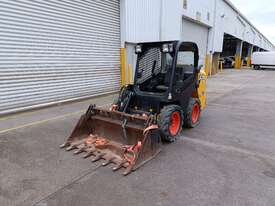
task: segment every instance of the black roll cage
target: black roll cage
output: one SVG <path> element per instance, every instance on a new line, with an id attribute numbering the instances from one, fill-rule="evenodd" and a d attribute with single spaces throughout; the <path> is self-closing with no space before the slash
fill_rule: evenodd
<path id="1" fill-rule="evenodd" d="M 168 90 L 165 94 L 166 95 L 171 94 L 173 89 L 173 85 L 175 76 L 175 72 L 177 64 L 178 52 L 181 51 L 190 51 L 194 52 L 194 71 L 193 69 L 194 74 L 198 73 L 199 71 L 198 63 L 199 57 L 199 52 L 198 47 L 195 43 L 191 42 L 173 41 L 166 41 L 162 42 L 155 42 L 143 43 L 139 44 L 142 48 L 147 47 L 149 48 L 155 46 L 161 46 L 165 44 L 173 44 L 173 49 L 174 51 L 170 54 L 173 56 L 172 69 L 172 73 Z M 137 84 L 139 67 L 139 61 L 142 56 L 142 52 L 141 54 L 138 54 L 134 80 L 134 85 L 136 85 Z M 138 93 L 142 93 L 144 94 L 148 92 L 145 92 L 137 91 L 137 89 L 135 89 Z"/>

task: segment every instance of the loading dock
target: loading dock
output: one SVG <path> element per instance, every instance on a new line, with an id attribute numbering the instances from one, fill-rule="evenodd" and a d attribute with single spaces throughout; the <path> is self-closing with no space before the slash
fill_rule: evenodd
<path id="1" fill-rule="evenodd" d="M 229 34 L 226 34 L 225 32 L 223 42 L 223 47 L 221 56 L 224 57 L 231 56 L 235 56 L 236 54 L 237 42 L 237 38 L 234 37 Z"/>

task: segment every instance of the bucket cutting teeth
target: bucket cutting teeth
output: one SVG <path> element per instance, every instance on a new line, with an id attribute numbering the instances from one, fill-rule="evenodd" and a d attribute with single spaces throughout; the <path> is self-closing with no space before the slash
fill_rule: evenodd
<path id="1" fill-rule="evenodd" d="M 107 154 L 104 153 L 98 153 L 100 154 L 96 154 L 95 158 L 94 158 L 90 161 L 95 162 L 99 160 L 104 158 L 102 157 Z"/>
<path id="2" fill-rule="evenodd" d="M 102 138 L 101 138 L 96 141 L 97 140 L 91 141 L 91 137 L 89 137 L 85 139 L 69 145 L 67 144 L 66 146 L 66 150 L 69 151 L 75 150 L 74 153 L 76 155 L 83 153 L 85 153 L 84 157 L 82 158 L 87 158 L 93 156 L 95 157 L 91 159 L 91 162 L 95 162 L 101 160 L 106 160 L 101 165 L 105 167 L 106 166 L 110 164 L 115 164 L 114 168 L 113 166 L 113 171 L 116 171 L 122 168 L 122 167 L 126 168 L 127 172 L 123 172 L 129 174 L 129 171 L 133 170 L 132 169 L 132 168 L 127 160 L 122 159 L 117 155 L 113 154 L 110 152 L 103 152 L 99 149 L 96 148 L 99 147 L 104 147 L 104 144 L 107 148 L 107 144 L 111 142 Z M 124 147 L 124 146 L 120 145 L 122 151 Z M 95 136 L 94 138 L 99 138 Z M 64 146 L 61 147 L 65 148 Z M 89 142 L 89 144 L 86 143 Z"/>
<path id="3" fill-rule="evenodd" d="M 156 125 L 148 124 L 150 118 L 146 117 L 139 117 L 118 112 L 96 109 L 89 111 L 94 115 L 84 114 L 81 118 L 68 140 L 63 144 L 59 146 L 68 151 L 73 151 L 74 155 L 83 154 L 83 158 L 91 158 L 91 162 L 96 162 L 102 160 L 101 166 L 113 165 L 113 171 L 116 171 L 122 168 L 125 168 L 124 175 L 127 175 L 154 157 L 160 150 L 160 135 Z"/>
<path id="4" fill-rule="evenodd" d="M 102 166 L 106 166 L 110 164 L 111 162 L 112 164 L 114 159 L 115 161 L 115 159 L 113 156 L 112 158 L 106 159 L 104 160 L 106 160 L 103 164 L 102 162 Z"/>
<path id="5" fill-rule="evenodd" d="M 116 171 L 122 168 L 123 167 L 127 168 L 126 167 L 128 166 L 128 162 L 125 160 L 123 161 L 122 161 L 114 167 L 113 166 L 113 171 Z"/>
<path id="6" fill-rule="evenodd" d="M 85 151 L 85 146 L 81 147 L 79 149 L 74 152 L 75 155 L 76 153 L 76 155 L 81 153 Z"/>
<path id="7" fill-rule="evenodd" d="M 66 150 L 69 151 L 76 149 L 78 147 L 76 145 L 72 145 L 68 147 L 67 146 Z"/>
<path id="8" fill-rule="evenodd" d="M 87 158 L 93 155 L 94 153 L 95 151 L 96 153 L 96 149 L 88 149 L 86 153 L 86 154 L 82 157 L 86 159 Z"/>
<path id="9" fill-rule="evenodd" d="M 60 146 L 58 147 L 63 148 L 67 147 L 71 144 L 66 142 L 65 143 L 60 145 Z"/>

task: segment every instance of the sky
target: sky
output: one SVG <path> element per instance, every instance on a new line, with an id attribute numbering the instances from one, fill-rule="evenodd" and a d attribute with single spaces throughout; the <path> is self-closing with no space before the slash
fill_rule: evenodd
<path id="1" fill-rule="evenodd" d="M 237 7 L 240 12 L 246 16 L 249 21 L 263 34 L 275 45 L 275 0 L 231 0 L 232 3 Z"/>

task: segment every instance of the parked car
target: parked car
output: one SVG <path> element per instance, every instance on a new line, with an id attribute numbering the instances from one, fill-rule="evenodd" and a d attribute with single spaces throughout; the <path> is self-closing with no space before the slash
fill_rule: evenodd
<path id="1" fill-rule="evenodd" d="M 275 69 L 275 52 L 254 52 L 252 56 L 252 64 L 253 68 L 257 70 L 258 69 L 272 68 Z"/>
<path id="2" fill-rule="evenodd" d="M 223 63 L 223 68 L 233 68 L 235 65 L 235 57 L 233 56 L 229 56 L 227 57 L 222 57 L 221 60 Z"/>

